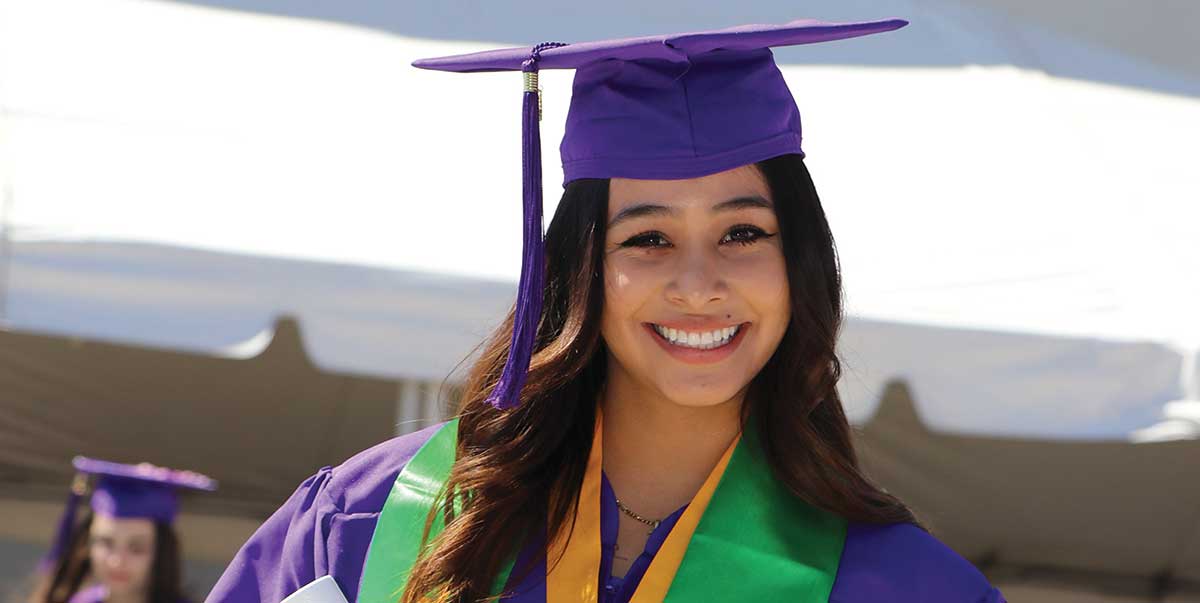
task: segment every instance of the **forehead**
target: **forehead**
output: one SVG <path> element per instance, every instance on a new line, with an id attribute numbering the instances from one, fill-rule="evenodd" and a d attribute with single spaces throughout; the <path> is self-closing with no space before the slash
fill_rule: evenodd
<path id="1" fill-rule="evenodd" d="M 769 188 L 759 170 L 753 164 L 698 178 L 676 180 L 647 180 L 620 178 L 611 178 L 608 211 L 610 217 L 625 207 L 637 203 L 654 203 L 668 205 L 692 205 L 703 206 L 712 205 L 738 197 L 759 196 L 770 200 Z"/>
<path id="2" fill-rule="evenodd" d="M 140 518 L 116 518 L 105 515 L 99 514 L 94 516 L 90 530 L 93 535 L 102 535 L 118 537 L 140 537 L 153 536 L 154 526 L 150 519 Z"/>

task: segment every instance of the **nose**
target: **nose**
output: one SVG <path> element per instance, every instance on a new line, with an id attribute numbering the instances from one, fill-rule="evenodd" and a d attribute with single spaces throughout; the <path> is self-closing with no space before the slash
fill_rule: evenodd
<path id="1" fill-rule="evenodd" d="M 117 546 L 108 551 L 103 560 L 104 564 L 110 568 L 118 570 L 123 569 L 131 563 L 133 552 L 123 547 Z"/>
<path id="2" fill-rule="evenodd" d="M 725 301 L 728 296 L 728 287 L 722 270 L 721 258 L 714 252 L 695 244 L 680 254 L 676 269 L 666 288 L 666 297 L 673 303 L 692 310 L 704 310 L 713 304 Z"/>

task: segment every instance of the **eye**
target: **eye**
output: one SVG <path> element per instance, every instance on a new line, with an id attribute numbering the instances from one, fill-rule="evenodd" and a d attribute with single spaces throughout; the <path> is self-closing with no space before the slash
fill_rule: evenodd
<path id="1" fill-rule="evenodd" d="M 721 239 L 721 243 L 735 243 L 741 245 L 750 245 L 760 240 L 775 236 L 775 234 L 768 234 L 761 229 L 755 226 L 747 224 L 743 224 L 732 227 L 728 233 Z"/>
<path id="2" fill-rule="evenodd" d="M 635 235 L 620 244 L 621 247 L 647 247 L 651 248 L 668 246 L 669 242 L 666 241 L 665 234 L 655 231 Z"/>

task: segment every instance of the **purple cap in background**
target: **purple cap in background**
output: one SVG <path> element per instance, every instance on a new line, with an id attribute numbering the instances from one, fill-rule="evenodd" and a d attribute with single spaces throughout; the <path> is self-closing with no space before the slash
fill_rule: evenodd
<path id="1" fill-rule="evenodd" d="M 183 488 L 210 491 L 216 490 L 216 482 L 209 477 L 190 471 L 175 470 L 144 463 L 135 465 L 110 462 L 83 457 L 75 457 L 73 464 L 77 471 L 97 477 L 91 498 L 91 507 L 94 513 L 117 518 L 144 518 L 166 523 L 173 522 L 178 509 L 176 489 Z"/>
<path id="2" fill-rule="evenodd" d="M 47 571 L 65 552 L 72 538 L 78 504 L 85 494 L 88 477 L 93 480 L 90 505 L 94 514 L 117 518 L 143 518 L 165 523 L 172 523 L 178 511 L 177 489 L 182 488 L 209 491 L 216 490 L 217 482 L 199 473 L 164 468 L 147 463 L 123 464 L 77 456 L 73 461 L 77 474 L 50 548 L 39 567 Z"/>

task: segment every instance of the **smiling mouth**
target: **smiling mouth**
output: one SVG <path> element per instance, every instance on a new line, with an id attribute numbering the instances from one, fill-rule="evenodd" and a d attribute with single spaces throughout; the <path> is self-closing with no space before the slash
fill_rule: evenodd
<path id="1" fill-rule="evenodd" d="M 652 328 L 663 340 L 672 345 L 682 348 L 704 350 L 708 350 L 720 348 L 729 344 L 743 327 L 741 324 L 709 331 L 684 331 L 655 324 L 651 324 Z"/>

